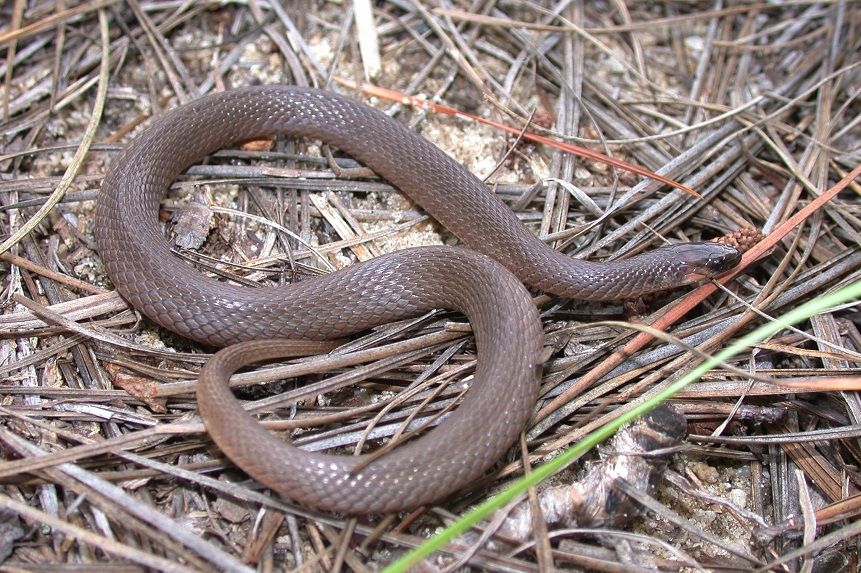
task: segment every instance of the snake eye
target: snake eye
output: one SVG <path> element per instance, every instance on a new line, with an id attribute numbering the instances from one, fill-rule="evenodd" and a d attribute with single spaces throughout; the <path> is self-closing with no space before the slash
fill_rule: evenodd
<path id="1" fill-rule="evenodd" d="M 735 267 L 741 262 L 742 254 L 738 249 L 717 243 L 711 243 L 721 248 L 710 255 L 707 260 L 706 265 L 713 273 L 718 274 Z"/>

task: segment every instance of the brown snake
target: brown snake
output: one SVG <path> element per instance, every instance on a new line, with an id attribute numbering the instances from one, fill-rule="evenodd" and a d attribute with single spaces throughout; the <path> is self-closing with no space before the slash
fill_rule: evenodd
<path id="1" fill-rule="evenodd" d="M 664 247 L 626 260 L 603 263 L 575 260 L 551 249 L 524 227 L 513 213 L 475 177 L 426 140 L 380 112 L 342 96 L 319 90 L 285 86 L 243 88 L 202 97 L 163 116 L 118 155 L 107 173 L 98 199 L 95 234 L 106 272 L 122 296 L 152 320 L 184 336 L 209 345 L 226 347 L 204 367 L 198 387 L 199 408 L 212 439 L 236 464 L 257 480 L 289 497 L 323 509 L 350 513 L 391 512 L 436 501 L 476 479 L 499 459 L 520 434 L 536 402 L 541 373 L 539 358 L 543 336 L 538 313 L 524 284 L 564 297 L 603 300 L 625 298 L 690 283 L 719 273 L 738 263 L 738 251 L 712 242 Z M 403 250 L 287 287 L 251 289 L 209 279 L 172 255 L 157 220 L 158 204 L 171 183 L 187 166 L 231 142 L 272 135 L 314 138 L 340 148 L 401 189 L 474 250 L 432 247 Z M 226 385 L 227 376 L 246 363 L 277 358 L 289 353 L 277 339 L 324 340 L 338 338 L 437 308 L 454 309 L 468 316 L 479 353 L 472 387 L 459 407 L 430 432 L 364 465 L 358 457 L 306 453 L 273 437 L 242 409 Z"/>

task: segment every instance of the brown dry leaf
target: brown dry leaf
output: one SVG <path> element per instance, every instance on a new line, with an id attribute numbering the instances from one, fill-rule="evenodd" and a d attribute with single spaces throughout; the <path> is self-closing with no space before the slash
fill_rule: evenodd
<path id="1" fill-rule="evenodd" d="M 167 413 L 167 399 L 154 397 L 157 391 L 159 383 L 150 379 L 132 373 L 123 367 L 108 363 L 104 367 L 111 377 L 114 385 L 124 390 L 134 397 L 144 402 L 156 413 L 162 414 Z"/>

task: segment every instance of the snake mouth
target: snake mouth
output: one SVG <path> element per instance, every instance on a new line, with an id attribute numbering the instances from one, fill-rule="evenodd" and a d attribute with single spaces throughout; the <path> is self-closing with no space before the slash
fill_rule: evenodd
<path id="1" fill-rule="evenodd" d="M 687 275 L 687 279 L 692 283 L 697 283 L 711 279 L 715 277 L 716 273 L 711 272 L 692 272 Z"/>

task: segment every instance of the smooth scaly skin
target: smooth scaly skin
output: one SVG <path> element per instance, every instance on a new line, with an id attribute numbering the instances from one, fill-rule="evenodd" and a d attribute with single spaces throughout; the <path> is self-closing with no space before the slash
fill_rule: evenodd
<path id="1" fill-rule="evenodd" d="M 598 264 L 569 258 L 547 247 L 520 223 L 514 214 L 468 172 L 434 146 L 385 115 L 355 101 L 323 91 L 285 86 L 246 88 L 203 97 L 164 116 L 124 150 L 113 163 L 103 183 L 97 206 L 95 235 L 107 273 L 120 293 L 149 318 L 180 334 L 206 344 L 225 346 L 251 340 L 259 341 L 222 350 L 205 369 L 198 388 L 199 405 L 209 433 L 225 454 L 260 482 L 292 498 L 325 509 L 350 513 L 392 512 L 439 500 L 481 475 L 510 447 L 526 422 L 537 397 L 540 375 L 541 323 L 523 283 L 561 296 L 599 300 L 624 298 L 686 284 L 734 266 L 739 258 L 736 250 L 711 243 L 659 249 L 624 261 Z M 248 289 L 208 279 L 171 255 L 157 220 L 158 202 L 175 177 L 190 164 L 234 141 L 277 134 L 318 139 L 342 149 L 403 190 L 473 249 L 496 260 L 463 249 L 440 247 L 405 250 L 285 288 Z M 342 337 L 435 308 L 450 308 L 464 313 L 471 322 L 479 352 L 473 387 L 460 407 L 433 431 L 354 472 L 362 458 L 306 453 L 273 438 L 238 406 L 223 378 L 246 363 L 285 355 L 278 338 L 322 340 Z"/>

